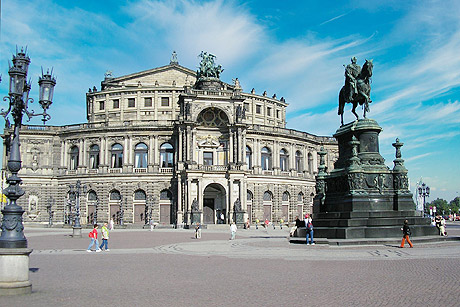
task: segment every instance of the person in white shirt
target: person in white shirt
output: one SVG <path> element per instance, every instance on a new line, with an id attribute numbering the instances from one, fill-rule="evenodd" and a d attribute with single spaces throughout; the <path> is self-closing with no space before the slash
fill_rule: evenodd
<path id="1" fill-rule="evenodd" d="M 232 222 L 232 223 L 230 227 L 231 235 L 231 239 L 229 240 L 234 240 L 236 235 L 237 227 L 235 223 L 236 222 Z"/>

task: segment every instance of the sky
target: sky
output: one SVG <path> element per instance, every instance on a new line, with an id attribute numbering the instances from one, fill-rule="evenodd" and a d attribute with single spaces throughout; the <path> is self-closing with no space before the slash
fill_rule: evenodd
<path id="1" fill-rule="evenodd" d="M 105 72 L 109 70 L 117 77 L 169 64 L 172 51 L 176 51 L 180 65 L 196 70 L 199 63 L 198 54 L 203 50 L 217 55 L 216 62 L 225 69 L 220 78 L 227 83 L 238 77 L 245 92 L 255 89 L 256 93 L 284 97 L 289 105 L 287 111 L 287 128 L 305 131 L 313 134 L 331 136 L 340 127 L 340 118 L 337 114 L 338 94 L 344 83 L 344 67 L 354 55 L 361 66 L 367 58 L 374 61 L 369 119 L 375 119 L 383 129 L 380 135 L 380 151 L 387 165 L 392 169 L 395 151 L 391 144 L 398 138 L 403 142 L 402 156 L 408 169 L 412 192 L 421 178 L 431 189 L 430 199 L 443 198 L 449 201 L 460 194 L 460 0 L 395 1 L 391 0 L 293 1 L 254 0 L 250 1 L 132 0 L 79 1 L 69 0 L 23 0 L 1 2 L 0 57 L 1 93 L 8 93 L 8 63 L 17 47 L 26 46 L 32 61 L 28 72 L 32 82 L 31 97 L 38 97 L 38 77 L 42 68 L 52 68 L 57 80 L 49 125 L 64 125 L 86 122 L 85 94 L 90 86 L 99 88 Z M 345 107 L 345 122 L 353 121 L 350 104 Z M 31 120 L 30 124 L 42 124 L 38 118 Z"/>

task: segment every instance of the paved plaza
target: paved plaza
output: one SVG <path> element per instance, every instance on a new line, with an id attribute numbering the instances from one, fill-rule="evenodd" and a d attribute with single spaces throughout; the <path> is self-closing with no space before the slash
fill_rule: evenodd
<path id="1" fill-rule="evenodd" d="M 398 249 L 400 241 L 396 238 L 394 244 L 345 247 L 321 245 L 290 244 L 287 239 L 288 228 L 238 230 L 236 240 L 231 241 L 229 231 L 223 230 L 203 230 L 202 240 L 193 239 L 193 230 L 156 229 L 152 232 L 141 229 L 114 230 L 110 233 L 109 252 L 87 253 L 89 229 L 83 231 L 83 238 L 70 238 L 72 230 L 59 228 L 26 228 L 25 232 L 30 246 L 34 250 L 30 258 L 30 277 L 33 287 L 33 293 L 29 295 L 0 297 L 0 306 L 87 306 L 91 305 L 134 306 L 297 306 L 432 306 L 441 304 L 445 306 L 460 306 L 460 241 L 418 244 L 416 239 L 414 248 Z M 460 236 L 460 222 L 448 225 L 449 236 Z"/>

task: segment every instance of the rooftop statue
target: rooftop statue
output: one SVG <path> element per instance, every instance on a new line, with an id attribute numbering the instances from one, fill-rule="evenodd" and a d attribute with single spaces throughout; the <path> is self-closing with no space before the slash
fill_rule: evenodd
<path id="1" fill-rule="evenodd" d="M 373 64 L 373 60 L 366 60 L 362 68 L 356 63 L 357 59 L 354 56 L 351 60 L 351 64 L 345 65 L 345 84 L 341 89 L 339 95 L 339 104 L 338 113 L 341 117 L 341 123 L 343 126 L 343 117 L 344 107 L 346 103 L 352 103 L 353 106 L 351 111 L 359 120 L 359 117 L 355 110 L 358 104 L 363 106 L 364 110 L 363 118 L 366 118 L 366 113 L 370 111 L 369 104 L 372 102 L 370 98 L 370 92 L 371 88 L 370 83 L 370 79 L 372 76 Z"/>
<path id="2" fill-rule="evenodd" d="M 216 65 L 214 61 L 216 57 L 215 55 L 205 52 L 202 51 L 200 55 L 198 56 L 202 58 L 199 69 L 197 72 L 197 79 L 219 79 L 220 75 L 223 71 L 221 65 Z"/>

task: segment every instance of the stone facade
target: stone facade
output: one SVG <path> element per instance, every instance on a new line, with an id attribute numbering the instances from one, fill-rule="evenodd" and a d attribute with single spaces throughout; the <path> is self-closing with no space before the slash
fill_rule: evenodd
<path id="1" fill-rule="evenodd" d="M 265 94 L 244 93 L 238 83 L 228 84 L 220 81 L 196 86 L 196 72 L 172 62 L 166 66 L 115 78 L 108 74 L 101 83 L 101 89 L 91 88 L 86 95 L 87 123 L 62 126 L 23 126 L 21 132 L 21 149 L 23 164 L 20 174 L 26 194 L 17 201 L 25 210 L 24 219 L 25 223 L 48 223 L 51 203 L 53 224 L 68 223 L 75 211 L 69 187 L 79 180 L 87 187 L 80 198 L 81 224 L 92 223 L 96 209 L 98 222 L 113 218 L 116 223 L 122 207 L 124 224 L 142 224 L 149 213 L 155 222 L 167 225 L 187 225 L 199 221 L 206 224 L 220 223 L 221 213 L 225 216 L 224 222 L 262 219 L 292 221 L 296 216 L 311 211 L 317 166 L 317 152 L 322 144 L 327 152 L 326 163 L 331 170 L 338 155 L 337 143 L 333 138 L 316 136 L 308 133 L 285 128 L 287 104 L 283 98 L 269 97 Z M 8 152 L 4 149 L 3 168 L 5 173 Z M 4 140 L 10 132 L 5 129 Z"/>

